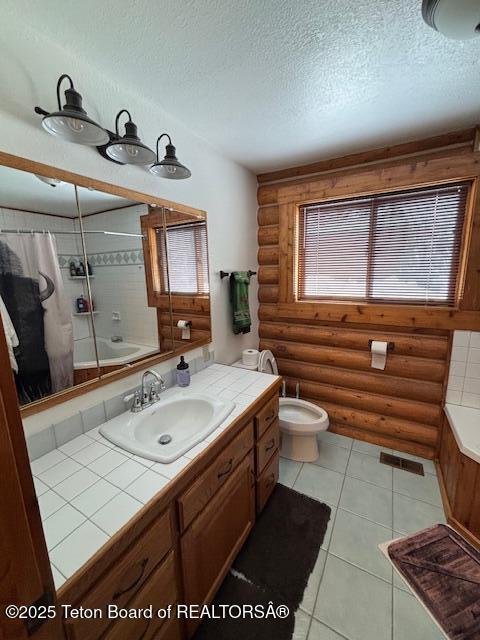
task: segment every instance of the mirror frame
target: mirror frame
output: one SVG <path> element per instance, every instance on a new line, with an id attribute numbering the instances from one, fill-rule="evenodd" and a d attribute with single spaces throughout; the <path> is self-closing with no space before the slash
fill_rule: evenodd
<path id="1" fill-rule="evenodd" d="M 56 178 L 80 187 L 90 188 L 128 199 L 142 202 L 154 207 L 163 207 L 196 216 L 202 215 L 207 221 L 207 212 L 202 210 L 168 200 L 71 172 L 25 158 L 0 151 L 0 165 L 30 173 L 37 173 L 52 178 Z M 212 342 L 211 330 L 208 338 L 201 338 L 182 347 L 146 358 L 138 362 L 127 364 L 123 369 L 105 374 L 98 378 L 80 384 L 43 399 L 39 400 L 20 408 L 22 418 L 26 417 L 37 413 L 125 377 L 199 347 L 207 345 Z M 211 303 L 209 297 L 208 308 L 211 318 Z"/>

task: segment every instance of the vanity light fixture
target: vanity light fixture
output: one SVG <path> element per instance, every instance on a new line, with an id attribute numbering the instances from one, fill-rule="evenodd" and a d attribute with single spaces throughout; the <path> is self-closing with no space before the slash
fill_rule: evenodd
<path id="1" fill-rule="evenodd" d="M 191 177 L 191 171 L 185 166 L 179 162 L 176 156 L 176 149 L 173 145 L 170 136 L 166 133 L 162 133 L 162 135 L 158 137 L 156 145 L 156 161 L 150 168 L 150 172 L 154 175 L 169 179 L 183 179 Z M 168 139 L 168 143 L 165 148 L 166 154 L 163 160 L 159 162 L 159 142 L 165 135 Z"/>
<path id="2" fill-rule="evenodd" d="M 141 142 L 137 132 L 137 127 L 132 121 L 131 116 L 128 110 L 124 109 L 117 114 L 115 122 L 115 135 L 111 137 L 110 141 L 105 148 L 106 157 L 118 163 L 124 164 L 145 165 L 150 164 L 155 158 L 155 153 L 147 146 Z M 128 120 L 125 124 L 125 135 L 120 137 L 119 130 L 119 119 L 123 113 L 128 114 Z"/>
<path id="3" fill-rule="evenodd" d="M 86 112 L 82 107 L 82 96 L 75 90 L 73 82 L 69 75 L 63 73 L 58 80 L 57 85 L 57 95 L 58 111 L 50 113 L 38 106 L 34 109 L 36 113 L 44 116 L 42 123 L 43 128 L 50 134 L 74 143 L 93 146 L 105 144 L 109 141 L 108 133 L 98 124 L 87 116 Z M 65 104 L 62 109 L 60 95 L 61 83 L 66 79 L 70 82 L 70 87 L 65 90 Z"/>

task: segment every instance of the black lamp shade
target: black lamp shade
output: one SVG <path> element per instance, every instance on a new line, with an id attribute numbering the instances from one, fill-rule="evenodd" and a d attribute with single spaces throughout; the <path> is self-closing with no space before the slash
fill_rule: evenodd
<path id="1" fill-rule="evenodd" d="M 169 179 L 185 179 L 191 177 L 191 172 L 188 168 L 178 161 L 176 154 L 176 148 L 171 144 L 166 144 L 166 154 L 163 160 L 155 162 L 150 168 L 151 173 L 157 176 Z"/>
<path id="2" fill-rule="evenodd" d="M 95 146 L 105 144 L 109 141 L 108 133 L 99 125 L 94 121 L 88 117 L 86 112 L 82 107 L 82 97 L 73 87 L 65 90 L 65 97 L 66 101 L 63 108 L 55 112 L 47 114 L 42 121 L 42 125 L 45 130 L 52 135 L 56 136 L 74 143 Z"/>
<path id="3" fill-rule="evenodd" d="M 112 159 L 123 164 L 146 165 L 151 163 L 156 157 L 154 151 L 142 143 L 137 133 L 137 127 L 130 119 L 125 125 L 125 135 L 114 140 L 108 144 L 105 150 L 107 155 Z"/>

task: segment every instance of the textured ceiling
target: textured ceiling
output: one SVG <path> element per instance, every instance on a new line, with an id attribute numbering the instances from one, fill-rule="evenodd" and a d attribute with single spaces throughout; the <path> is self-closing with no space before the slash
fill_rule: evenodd
<path id="1" fill-rule="evenodd" d="M 257 172 L 300 164 L 323 158 L 412 139 L 472 125 L 479 120 L 480 92 L 479 54 L 480 39 L 463 42 L 451 41 L 427 27 L 421 19 L 421 0 L 156 0 L 100 0 L 69 2 L 59 0 L 5 0 L 35 28 L 148 99 L 153 100 L 203 138 L 208 139 L 226 155 Z"/>

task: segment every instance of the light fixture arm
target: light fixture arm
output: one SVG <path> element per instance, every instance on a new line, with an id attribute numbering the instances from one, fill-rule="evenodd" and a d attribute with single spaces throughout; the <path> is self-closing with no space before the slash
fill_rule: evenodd
<path id="1" fill-rule="evenodd" d="M 119 127 L 118 129 L 119 123 L 119 119 L 122 114 L 125 113 L 127 114 L 129 119 L 128 122 L 132 122 L 132 120 L 130 112 L 126 109 L 122 109 L 117 115 L 116 117 L 115 124 L 115 131 L 117 136 L 119 136 Z"/>
<path id="2" fill-rule="evenodd" d="M 162 133 L 157 139 L 156 145 L 156 149 L 157 161 L 159 161 L 159 143 L 161 139 L 165 136 L 167 137 L 169 141 L 169 145 L 172 145 L 172 142 L 170 137 L 169 134 L 165 133 Z"/>
<path id="3" fill-rule="evenodd" d="M 61 111 L 62 107 L 61 103 L 60 92 L 61 85 L 64 79 L 68 79 L 70 83 L 70 89 L 74 89 L 74 86 L 72 78 L 67 74 L 62 74 L 59 78 L 57 84 L 57 96 L 58 110 Z"/>

